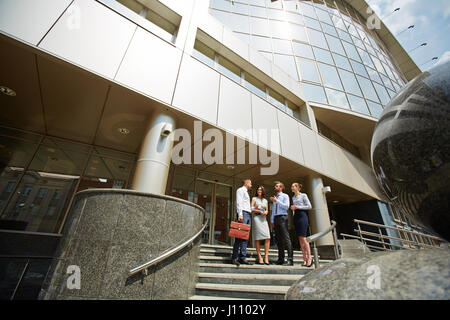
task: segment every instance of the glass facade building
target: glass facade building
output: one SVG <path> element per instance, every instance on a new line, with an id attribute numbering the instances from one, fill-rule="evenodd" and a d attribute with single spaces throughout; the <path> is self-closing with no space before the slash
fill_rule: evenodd
<path id="1" fill-rule="evenodd" d="M 287 73 L 293 79 L 301 82 L 305 96 L 308 101 L 351 110 L 355 112 L 379 118 L 384 107 L 406 82 L 395 62 L 375 32 L 369 29 L 364 18 L 344 1 L 338 0 L 301 1 L 291 0 L 278 1 L 262 0 L 211 0 L 209 12 L 242 39 Z"/>

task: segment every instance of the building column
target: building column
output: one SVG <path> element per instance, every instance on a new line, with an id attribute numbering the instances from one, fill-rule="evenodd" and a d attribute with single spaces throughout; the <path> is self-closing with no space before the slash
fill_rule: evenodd
<path id="1" fill-rule="evenodd" d="M 173 139 L 168 135 L 175 130 L 175 120 L 171 115 L 164 113 L 156 112 L 150 118 L 147 124 L 145 135 L 142 143 L 136 166 L 136 168 L 132 183 L 131 189 L 146 192 L 157 194 L 165 194 L 166 187 L 171 160 L 173 145 Z"/>
<path id="2" fill-rule="evenodd" d="M 307 176 L 305 180 L 305 186 L 312 205 L 312 210 L 309 211 L 309 215 L 311 228 L 311 232 L 314 234 L 325 230 L 331 226 L 331 225 L 325 193 L 323 191 L 324 186 L 321 178 L 316 176 Z M 316 242 L 317 246 L 325 246 L 334 245 L 333 237 L 332 233 L 330 233 L 320 239 Z"/>

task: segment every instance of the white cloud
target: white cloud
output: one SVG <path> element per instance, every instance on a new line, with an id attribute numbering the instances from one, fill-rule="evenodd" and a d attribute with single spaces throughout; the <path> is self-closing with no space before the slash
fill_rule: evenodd
<path id="1" fill-rule="evenodd" d="M 445 63 L 449 61 L 450 61 L 450 51 L 446 51 L 441 57 L 435 64 L 434 66 Z"/>

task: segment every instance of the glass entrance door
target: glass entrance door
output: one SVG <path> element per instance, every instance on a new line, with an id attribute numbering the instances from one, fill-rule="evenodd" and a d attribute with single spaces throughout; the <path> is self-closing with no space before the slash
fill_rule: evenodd
<path id="1" fill-rule="evenodd" d="M 206 218 L 209 219 L 209 224 L 205 229 L 202 242 L 212 244 L 230 244 L 230 240 L 228 236 L 228 230 L 232 217 L 231 213 L 232 203 L 232 187 L 228 185 L 206 180 L 197 177 L 195 186 L 198 197 L 197 204 L 204 208 L 206 212 Z"/>

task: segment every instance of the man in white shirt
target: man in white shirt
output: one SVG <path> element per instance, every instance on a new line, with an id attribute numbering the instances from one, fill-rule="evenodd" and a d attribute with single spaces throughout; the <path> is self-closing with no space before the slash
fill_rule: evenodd
<path id="1" fill-rule="evenodd" d="M 248 191 L 252 186 L 250 178 L 243 181 L 243 186 L 239 188 L 236 192 L 236 202 L 237 216 L 238 222 L 250 225 L 251 223 L 251 216 L 250 199 Z M 241 239 L 235 238 L 234 247 L 233 245 L 232 263 L 238 266 L 241 264 L 250 264 L 246 259 L 246 255 L 247 245 L 248 241 Z"/>

